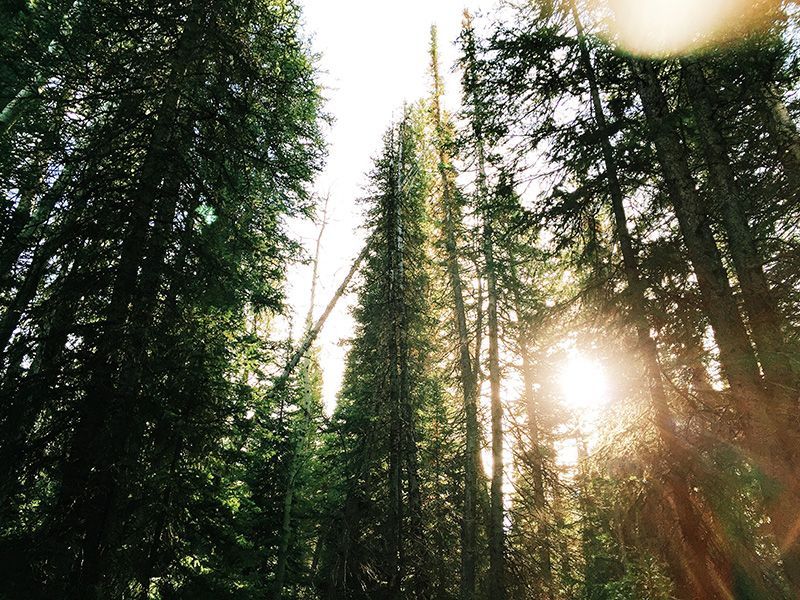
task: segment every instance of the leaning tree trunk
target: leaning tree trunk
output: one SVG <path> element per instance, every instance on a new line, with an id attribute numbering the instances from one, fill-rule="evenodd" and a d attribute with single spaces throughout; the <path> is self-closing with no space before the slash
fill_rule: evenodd
<path id="1" fill-rule="evenodd" d="M 701 198 L 689 167 L 685 148 L 676 129 L 653 64 L 648 61 L 630 61 L 639 85 L 640 95 L 666 185 L 699 286 L 704 307 L 713 328 L 720 354 L 720 359 L 735 400 L 746 418 L 759 408 L 763 393 L 758 365 L 736 302 Z"/>
<path id="2" fill-rule="evenodd" d="M 632 62 L 639 81 L 640 94 L 669 192 L 699 285 L 704 307 L 714 330 L 722 365 L 731 387 L 734 403 L 743 422 L 743 444 L 757 464 L 779 489 L 768 493 L 767 506 L 773 530 L 783 554 L 784 570 L 795 592 L 800 596 L 800 545 L 794 532 L 796 525 L 796 508 L 800 503 L 800 479 L 797 472 L 798 441 L 793 429 L 779 419 L 780 413 L 765 396 L 757 363 L 736 303 L 701 200 L 689 168 L 685 149 L 674 126 L 653 64 L 648 61 Z"/>
<path id="3" fill-rule="evenodd" d="M 369 247 L 365 246 L 353 262 L 350 269 L 337 289 L 323 312 L 311 328 L 307 329 L 299 345 L 293 352 L 280 374 L 273 381 L 270 393 L 274 393 L 286 385 L 290 376 L 316 340 L 337 303 L 346 292 L 353 278 L 358 271 L 368 252 Z"/>
<path id="4" fill-rule="evenodd" d="M 614 150 L 608 135 L 609 130 L 594 68 L 580 17 L 573 0 L 570 6 L 579 37 L 579 56 L 588 81 L 594 117 L 599 133 L 598 137 L 604 162 L 606 179 L 613 214 L 616 237 L 621 251 L 627 288 L 628 305 L 637 334 L 639 358 L 643 367 L 656 427 L 669 471 L 665 483 L 684 540 L 699 564 L 714 564 L 719 577 L 695 582 L 696 589 L 707 598 L 726 598 L 730 595 L 725 577 L 730 571 L 730 563 L 723 558 L 714 560 L 713 542 L 702 537 L 698 528 L 700 517 L 692 503 L 687 469 L 693 462 L 692 453 L 675 433 L 675 425 L 664 389 L 656 344 L 650 334 L 649 320 L 646 311 L 645 286 L 640 273 L 639 261 L 627 223 L 627 218 Z"/>
<path id="5" fill-rule="evenodd" d="M 7 103 L 0 110 L 0 135 L 7 135 L 16 122 L 37 98 L 47 83 L 49 75 L 41 69 L 34 74 L 33 79 L 29 84 L 21 87 Z M 81 20 L 86 11 L 82 10 L 82 0 L 75 0 L 71 7 L 66 11 L 60 21 L 62 31 L 65 27 L 70 31 L 79 31 L 82 25 Z M 54 39 L 48 44 L 46 55 L 52 59 L 56 59 L 62 54 L 63 44 Z M 45 15 L 37 16 L 44 19 L 49 17 Z M 69 22 L 75 20 L 74 24 Z"/>
<path id="6" fill-rule="evenodd" d="M 782 412 L 781 418 L 789 422 L 796 419 L 797 380 L 791 366 L 791 357 L 782 330 L 777 303 L 767 281 L 758 247 L 744 209 L 744 194 L 732 170 L 730 154 L 715 114 L 714 94 L 707 82 L 700 63 L 695 59 L 681 59 L 684 77 L 699 131 L 701 143 L 711 179 L 722 208 L 723 225 L 729 242 L 729 248 L 741 290 L 757 352 L 773 402 Z"/>

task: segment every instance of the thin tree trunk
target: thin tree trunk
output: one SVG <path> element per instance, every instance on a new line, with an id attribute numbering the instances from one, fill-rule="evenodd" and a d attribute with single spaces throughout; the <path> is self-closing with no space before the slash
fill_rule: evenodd
<path id="1" fill-rule="evenodd" d="M 400 600 L 404 568 L 403 539 L 402 465 L 403 461 L 402 390 L 404 320 L 403 293 L 404 265 L 402 243 L 402 217 L 400 213 L 401 196 L 403 187 L 403 160 L 404 127 L 401 122 L 393 155 L 394 181 L 386 200 L 386 222 L 387 260 L 389 279 L 387 307 L 390 312 L 391 334 L 388 351 L 388 363 L 390 371 L 390 394 L 389 497 L 389 514 L 387 518 L 389 561 L 387 597 L 391 600 Z"/>
<path id="2" fill-rule="evenodd" d="M 17 92 L 0 111 L 0 136 L 8 133 L 19 118 L 41 92 L 47 82 L 48 78 L 42 70 L 35 73 L 32 83 L 20 88 Z M 82 15 L 80 8 L 82 4 L 81 0 L 76 0 L 68 11 L 61 18 L 61 27 L 68 26 L 76 11 L 78 20 Z M 60 54 L 62 46 L 54 39 L 48 44 L 47 55 L 55 58 Z M 75 23 L 70 29 L 79 29 L 79 23 Z M 40 15 L 40 18 L 48 18 L 48 15 Z"/>
<path id="3" fill-rule="evenodd" d="M 401 390 L 403 400 L 401 414 L 403 431 L 402 439 L 403 457 L 408 499 L 409 529 L 408 535 L 409 543 L 409 548 L 413 553 L 412 559 L 414 567 L 413 587 L 409 591 L 414 597 L 421 600 L 430 597 L 430 575 L 428 571 L 430 563 L 426 554 L 426 543 L 422 517 L 422 497 L 420 488 L 418 450 L 416 435 L 416 420 L 412 404 L 407 361 L 404 361 L 401 377 Z M 403 345 L 404 356 L 408 356 L 407 344 Z"/>
<path id="4" fill-rule="evenodd" d="M 477 164 L 476 181 L 478 204 L 483 214 L 483 226 L 482 247 L 487 287 L 487 319 L 489 343 L 489 378 L 490 384 L 492 475 L 490 490 L 489 529 L 489 596 L 494 600 L 504 600 L 506 596 L 505 570 L 503 483 L 504 476 L 503 437 L 503 409 L 501 399 L 501 379 L 499 359 L 499 337 L 497 311 L 498 295 L 494 251 L 493 217 L 489 202 L 485 161 L 483 107 L 478 90 L 480 84 L 474 60 L 475 49 L 471 15 L 466 11 L 464 29 L 466 35 L 468 56 L 465 73 L 470 89 L 466 93 L 473 110 L 471 126 Z"/>
<path id="5" fill-rule="evenodd" d="M 58 364 L 68 338 L 69 329 L 73 322 L 73 296 L 79 288 L 80 275 L 78 262 L 74 260 L 53 286 L 59 287 L 59 301 L 52 310 L 52 315 L 41 327 L 39 334 L 40 341 L 30 368 L 22 380 L 20 370 L 12 363 L 4 375 L 1 387 L 6 391 L 14 389 L 2 423 L 3 433 L 0 448 L 0 462 L 3 466 L 3 476 L 0 482 L 0 505 L 4 505 L 24 474 L 25 459 L 31 434 L 43 403 L 50 394 L 59 374 Z"/>
<path id="6" fill-rule="evenodd" d="M 433 78 L 433 115 L 436 132 L 436 145 L 442 207 L 444 215 L 442 225 L 451 295 L 458 342 L 459 373 L 465 417 L 464 490 L 464 505 L 462 518 L 460 600 L 471 600 L 475 599 L 477 555 L 477 501 L 479 494 L 478 472 L 480 461 L 479 429 L 477 415 L 477 394 L 476 375 L 471 355 L 456 233 L 456 227 L 461 221 L 461 213 L 457 204 L 451 162 L 446 146 L 446 129 L 448 125 L 444 122 L 441 106 L 443 88 L 439 72 L 438 43 L 435 26 L 431 32 L 431 66 Z"/>
<path id="7" fill-rule="evenodd" d="M 531 466 L 533 471 L 534 497 L 534 504 L 540 527 L 541 537 L 539 544 L 538 555 L 544 587 L 545 599 L 552 596 L 552 559 L 550 549 L 551 539 L 545 493 L 544 460 L 542 448 L 539 415 L 534 391 L 533 370 L 530 358 L 529 339 L 530 331 L 527 327 L 522 331 L 519 342 L 522 361 L 524 394 L 530 447 L 528 454 L 528 462 Z"/>
<path id="8" fill-rule="evenodd" d="M 323 312 L 311 328 L 305 334 L 299 346 L 291 355 L 280 375 L 274 381 L 271 389 L 272 393 L 284 386 L 294 370 L 311 347 L 321 331 L 325 323 L 341 297 L 345 294 L 350 283 L 360 267 L 368 252 L 368 248 L 366 245 L 352 264 L 350 269 Z"/>
<path id="9" fill-rule="evenodd" d="M 490 496 L 489 549 L 490 567 L 489 582 L 490 598 L 501 600 L 505 599 L 504 515 L 503 495 L 504 473 L 503 438 L 503 411 L 501 399 L 501 379 L 499 355 L 498 296 L 494 248 L 493 218 L 489 209 L 485 206 L 488 201 L 485 195 L 485 183 L 483 184 L 484 192 L 481 197 L 485 212 L 484 219 L 484 251 L 487 285 L 487 319 L 489 343 L 489 369 L 492 442 L 492 475 Z M 480 174 L 479 178 L 483 179 L 486 175 Z M 482 158 L 479 167 L 482 171 Z"/>
<path id="10" fill-rule="evenodd" d="M 301 465 L 300 455 L 304 448 L 308 436 L 305 431 L 300 435 L 290 458 L 289 473 L 286 484 L 287 487 L 282 504 L 282 512 L 277 561 L 275 572 L 275 599 L 283 598 L 283 591 L 288 560 L 288 553 L 291 541 L 292 531 L 291 525 L 293 501 L 295 493 L 295 481 Z"/>
<path id="11" fill-rule="evenodd" d="M 50 188 L 36 204 L 32 214 L 27 212 L 23 223 L 11 237 L 6 238 L 0 251 L 0 281 L 6 279 L 13 268 L 18 262 L 21 255 L 32 243 L 50 217 L 56 203 L 63 193 L 70 178 L 70 170 L 67 166 Z"/>
<path id="12" fill-rule="evenodd" d="M 19 288 L 0 319 L 0 353 L 7 347 L 19 323 L 22 316 L 35 296 L 37 290 L 46 271 L 48 264 L 61 246 L 62 241 L 56 233 L 52 232 L 35 251 Z M 60 233 L 67 235 L 79 220 L 85 204 L 81 201 L 80 206 L 74 206 L 67 214 Z M 20 239 L 20 248 L 26 247 L 33 235 L 32 231 L 37 225 L 43 223 L 40 219 L 40 205 L 35 211 L 30 223 L 24 228 L 20 238 L 26 238 L 24 242 Z M 47 217 L 52 207 L 52 202 L 46 209 Z M 20 249 L 14 260 L 16 262 L 22 250 Z"/>
<path id="13" fill-rule="evenodd" d="M 18 239 L 31 218 L 32 194 L 22 191 L 20 195 L 19 201 L 11 214 L 9 219 L 5 221 L 0 242 L 0 286 L 4 286 L 13 268 L 18 261 L 19 254 L 17 250 L 19 246 Z"/>
<path id="14" fill-rule="evenodd" d="M 778 90 L 769 85 L 756 100 L 756 104 L 761 113 L 771 139 L 775 141 L 774 145 L 777 149 L 779 158 L 789 185 L 789 196 L 796 203 L 800 194 L 800 135 Z"/>
<path id="15" fill-rule="evenodd" d="M 307 363 L 302 378 L 301 402 L 302 420 L 299 426 L 300 430 L 289 458 L 290 464 L 282 508 L 281 529 L 275 573 L 275 596 L 278 600 L 283 597 L 283 591 L 285 584 L 285 577 L 292 534 L 291 524 L 294 496 L 296 492 L 296 478 L 303 464 L 304 454 L 309 444 L 314 422 L 312 417 L 314 409 L 312 405 L 312 394 L 307 375 Z M 321 222 L 315 245 L 309 299 L 309 309 L 305 319 L 306 325 L 306 337 L 313 326 L 313 315 L 315 303 L 318 271 L 322 238 L 327 224 L 327 214 L 328 198 L 326 198 Z"/>
<path id="16" fill-rule="evenodd" d="M 12 98 L 0 112 L 0 135 L 6 135 L 14 124 L 33 100 L 40 92 L 45 83 L 43 75 L 37 74 L 33 83 L 19 90 L 17 94 Z"/>

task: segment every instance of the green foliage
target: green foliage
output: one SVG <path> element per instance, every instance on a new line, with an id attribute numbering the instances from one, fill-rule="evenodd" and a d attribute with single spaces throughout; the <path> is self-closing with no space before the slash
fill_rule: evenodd
<path id="1" fill-rule="evenodd" d="M 266 393 L 267 373 L 253 373 L 279 359 L 265 344 L 266 332 L 248 330 L 248 314 L 280 311 L 285 264 L 297 248 L 284 230 L 285 217 L 309 212 L 306 189 L 320 162 L 319 101 L 312 60 L 299 37 L 297 5 L 281 1 L 148 3 L 136 5 L 102 0 L 72 3 L 40 3 L 3 24 L 5 58 L 18 60 L 19 70 L 2 74 L 3 90 L 35 88 L 2 138 L 5 152 L 0 171 L 4 198 L 2 258 L 3 386 L 2 444 L 3 554 L 5 594 L 14 597 L 114 598 L 254 597 L 266 592 L 270 578 L 263 561 L 281 521 L 270 512 L 281 500 L 258 495 L 265 489 L 279 496 L 284 485 L 267 485 L 261 476 L 284 482 L 290 451 L 285 447 L 303 419 L 276 418 L 277 400 Z M 309 388 L 319 405 L 318 381 Z M 297 386 L 284 404 L 297 402 Z"/>

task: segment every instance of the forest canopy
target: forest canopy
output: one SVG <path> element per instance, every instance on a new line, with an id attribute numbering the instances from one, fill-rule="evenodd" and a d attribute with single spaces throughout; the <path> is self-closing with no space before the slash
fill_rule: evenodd
<path id="1" fill-rule="evenodd" d="M 365 244 L 330 286 L 319 281 L 336 197 L 318 190 L 330 121 L 320 67 L 297 0 L 12 0 L 0 10 L 0 598 L 35 600 L 371 599 L 494 600 L 789 600 L 800 598 L 800 70 L 800 10 L 793 0 L 506 0 L 475 14 L 464 9 L 459 38 L 446 41 L 430 30 L 426 96 L 398 103 L 394 120 L 373 134 L 378 148 L 360 198 Z M 342 384 L 329 411 L 322 397 L 327 364 L 318 339 L 339 300 L 354 298 Z M 310 268 L 301 317 L 287 294 L 288 271 L 300 260 Z M 452 46 L 458 59 L 443 65 L 440 43 Z M 311 241 L 298 235 L 297 222 L 314 224 Z"/>

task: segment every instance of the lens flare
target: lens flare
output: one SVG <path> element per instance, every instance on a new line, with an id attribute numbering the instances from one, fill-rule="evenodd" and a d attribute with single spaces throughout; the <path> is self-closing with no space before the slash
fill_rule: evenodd
<path id="1" fill-rule="evenodd" d="M 682 54 L 710 45 L 732 40 L 762 26 L 774 12 L 778 3 L 771 0 L 596 0 L 597 8 L 610 15 L 610 35 L 616 43 L 633 54 L 645 56 L 665 56 Z"/>

